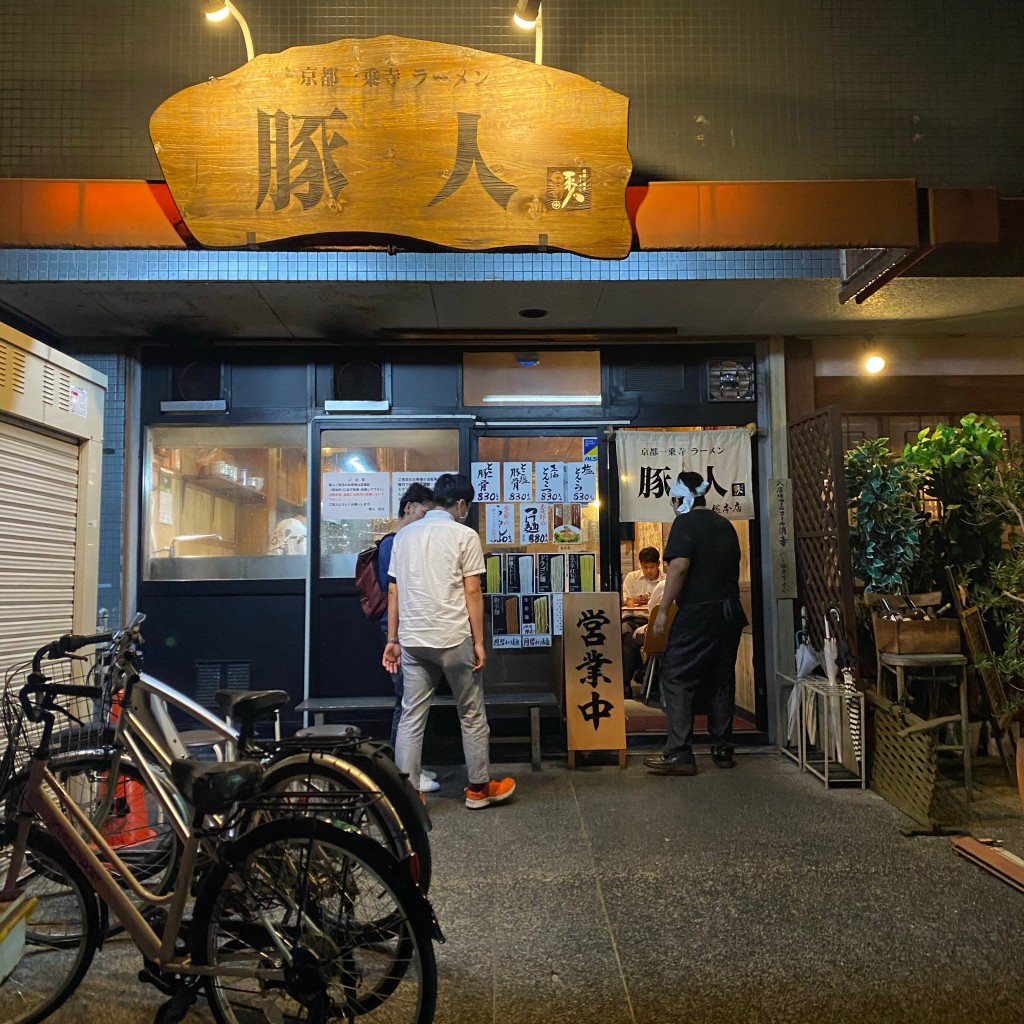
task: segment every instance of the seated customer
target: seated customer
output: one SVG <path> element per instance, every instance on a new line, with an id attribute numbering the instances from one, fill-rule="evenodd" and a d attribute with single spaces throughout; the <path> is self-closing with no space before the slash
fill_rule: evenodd
<path id="1" fill-rule="evenodd" d="M 628 608 L 648 606 L 651 596 L 659 582 L 664 578 L 661 568 L 661 554 L 655 547 L 645 547 L 639 553 L 640 569 L 628 573 L 623 580 L 622 591 L 622 604 Z M 631 615 L 624 611 L 622 619 L 622 654 L 624 695 L 628 698 L 632 696 L 631 683 L 635 675 L 639 683 L 642 671 L 640 653 L 641 639 L 639 644 L 634 641 L 634 634 L 638 628 L 648 620 L 644 614 Z"/>

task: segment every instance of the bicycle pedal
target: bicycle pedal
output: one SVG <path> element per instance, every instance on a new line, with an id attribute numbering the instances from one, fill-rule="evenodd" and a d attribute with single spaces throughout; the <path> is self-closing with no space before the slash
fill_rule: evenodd
<path id="1" fill-rule="evenodd" d="M 192 984 L 185 984 L 168 1000 L 159 1007 L 154 1018 L 154 1024 L 178 1024 L 184 1019 L 192 1005 L 197 1001 L 198 993 L 196 985 Z"/>

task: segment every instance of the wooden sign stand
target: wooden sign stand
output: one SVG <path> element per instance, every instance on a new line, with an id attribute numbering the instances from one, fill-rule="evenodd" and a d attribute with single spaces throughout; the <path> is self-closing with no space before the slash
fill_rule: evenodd
<path id="1" fill-rule="evenodd" d="M 575 768 L 577 751 L 617 751 L 619 767 L 626 768 L 626 739 L 621 656 L 621 616 L 619 595 L 615 593 L 569 593 L 563 598 L 563 641 L 568 763 L 570 769 Z"/>

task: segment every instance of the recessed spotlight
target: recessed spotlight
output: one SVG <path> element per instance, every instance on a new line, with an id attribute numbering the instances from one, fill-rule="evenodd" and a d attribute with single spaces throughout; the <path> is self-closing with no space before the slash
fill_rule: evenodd
<path id="1" fill-rule="evenodd" d="M 887 361 L 883 356 L 876 354 L 871 354 L 865 360 L 864 366 L 866 371 L 871 374 L 877 374 L 883 371 L 887 365 Z"/>
<path id="2" fill-rule="evenodd" d="M 542 318 L 548 315 L 548 311 L 546 309 L 536 308 L 526 308 L 520 310 L 518 314 L 521 317 L 531 319 L 537 319 Z"/>

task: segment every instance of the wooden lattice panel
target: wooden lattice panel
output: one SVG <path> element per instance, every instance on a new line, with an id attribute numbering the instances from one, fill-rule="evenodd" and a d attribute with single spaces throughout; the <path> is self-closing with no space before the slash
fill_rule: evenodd
<path id="1" fill-rule="evenodd" d="M 978 658 L 992 658 L 992 653 L 980 609 L 976 607 L 961 608 L 960 619 L 963 631 L 972 659 L 976 662 Z M 1003 684 L 997 672 L 990 666 L 975 666 L 975 670 L 981 679 L 988 702 L 994 715 L 998 717 L 1006 710 L 1007 700 Z"/>
<path id="2" fill-rule="evenodd" d="M 842 612 L 845 636 L 855 657 L 857 653 L 853 598 L 853 580 L 850 556 L 847 502 L 843 469 L 843 446 L 840 414 L 837 407 L 830 407 L 789 425 L 789 463 L 793 489 L 793 515 L 796 537 L 799 601 L 808 611 L 810 632 L 814 648 L 821 649 L 825 614 L 830 607 L 838 607 Z"/>
<path id="3" fill-rule="evenodd" d="M 934 804 L 938 766 L 935 731 L 931 730 L 900 737 L 900 732 L 917 719 L 899 707 L 869 691 L 867 695 L 874 705 L 874 731 L 871 763 L 870 786 L 884 798 L 920 824 L 930 827 L 937 823 Z"/>

